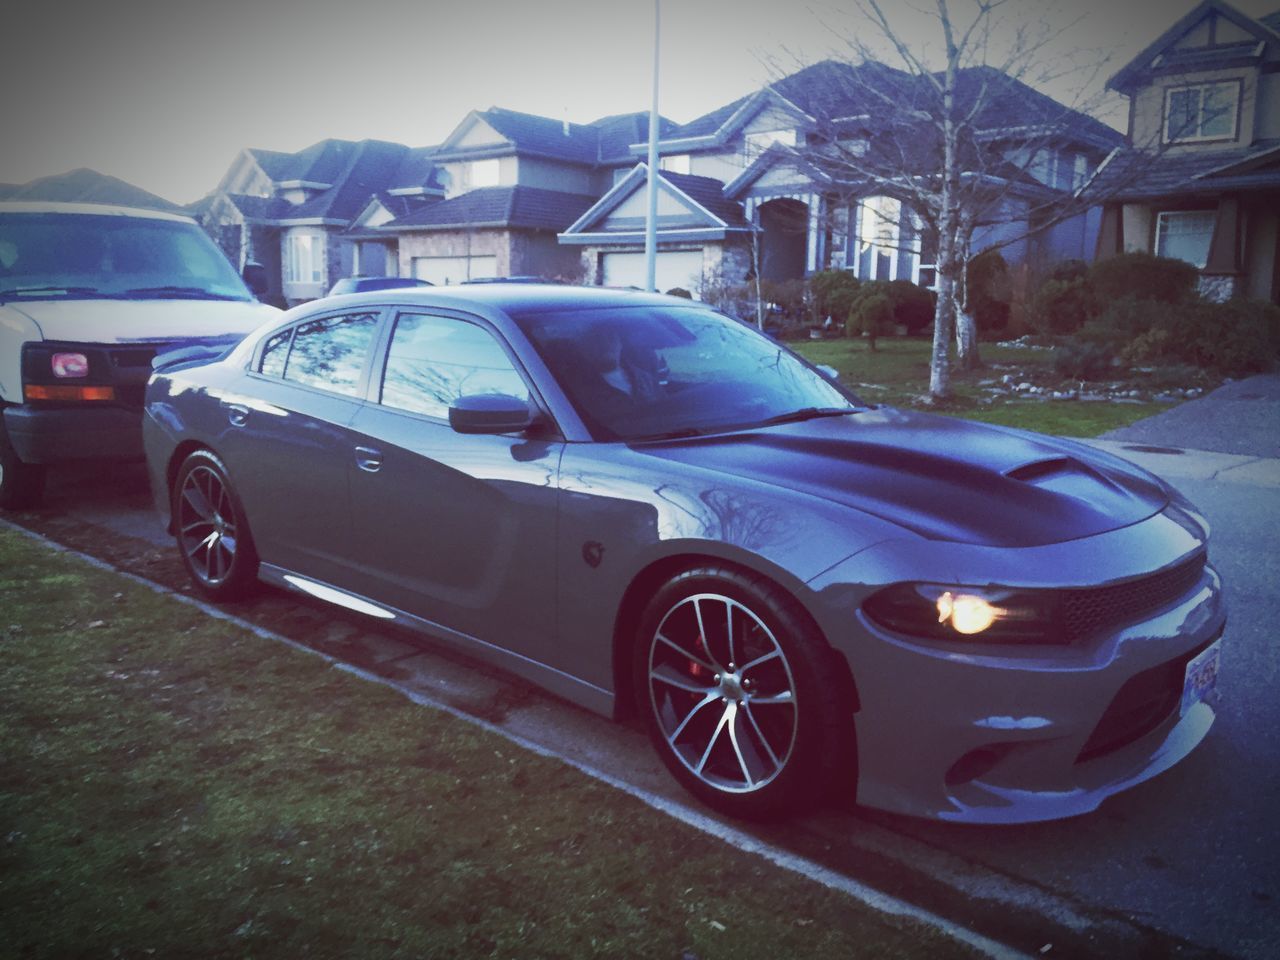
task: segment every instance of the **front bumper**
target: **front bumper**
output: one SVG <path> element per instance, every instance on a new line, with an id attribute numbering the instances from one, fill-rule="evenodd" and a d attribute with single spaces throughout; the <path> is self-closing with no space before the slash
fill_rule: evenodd
<path id="1" fill-rule="evenodd" d="M 971 823 L 1018 823 L 1062 818 L 1092 811 L 1107 797 L 1161 773 L 1180 761 L 1203 739 L 1215 717 L 1211 705 L 1202 701 L 1180 715 L 1180 683 L 1184 663 L 1222 634 L 1226 617 L 1219 578 L 1210 565 L 1182 596 L 1142 619 L 1075 647 L 1003 647 L 969 642 L 932 644 L 893 635 L 868 620 L 859 609 L 861 599 L 876 588 L 875 576 L 929 581 L 1059 586 L 1103 583 L 1147 573 L 1181 557 L 1203 547 L 1203 535 L 1175 509 L 1123 530 L 1064 544 L 995 553 L 953 544 L 884 544 L 858 555 L 811 584 L 821 592 L 825 633 L 849 661 L 857 689 L 858 801 L 868 806 L 911 815 Z M 1087 572 L 1073 583 L 1066 579 L 1072 570 Z"/>
<path id="2" fill-rule="evenodd" d="M 8 437 L 20 460 L 32 464 L 52 464 L 88 460 L 134 460 L 143 457 L 140 410 L 117 406 L 39 407 L 19 405 L 4 408 L 3 414 Z"/>

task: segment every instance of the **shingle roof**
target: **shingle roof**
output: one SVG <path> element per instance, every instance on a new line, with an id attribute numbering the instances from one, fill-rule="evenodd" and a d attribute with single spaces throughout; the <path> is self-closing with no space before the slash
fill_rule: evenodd
<path id="1" fill-rule="evenodd" d="M 436 171 L 432 156 L 437 147 L 422 147 L 408 149 L 395 173 L 391 176 L 386 189 L 395 189 L 419 187 L 431 184 Z"/>
<path id="2" fill-rule="evenodd" d="M 877 63 L 853 64 L 826 59 L 772 83 L 768 88 L 822 124 L 865 115 L 896 120 L 906 116 L 913 106 L 925 109 L 936 96 L 927 79 Z M 1111 147 L 1123 139 L 1108 126 L 1037 91 L 1026 84 L 991 67 L 974 67 L 961 70 L 956 91 L 960 105 L 980 95 L 990 100 L 977 117 L 975 128 L 1001 129 L 1053 125 L 1068 135 L 1098 140 Z M 671 140 L 713 135 L 753 98 L 761 95 L 757 93 L 739 99 L 674 130 Z"/>
<path id="3" fill-rule="evenodd" d="M 61 202 L 87 202 L 146 208 L 172 212 L 181 211 L 180 206 L 123 180 L 86 168 L 78 168 L 67 173 L 40 178 L 21 185 L 11 185 L 4 198 L 10 200 L 41 200 Z"/>
<path id="4" fill-rule="evenodd" d="M 388 225 L 395 229 L 442 229 L 464 225 L 477 226 L 502 226 L 561 231 L 575 221 L 595 202 L 592 197 L 525 186 L 480 188 L 447 200 L 429 205 Z"/>
<path id="5" fill-rule="evenodd" d="M 717 179 L 701 176 L 674 173 L 667 171 L 660 171 L 660 176 L 710 212 L 731 226 L 746 226 L 741 205 L 724 197 L 724 183 Z"/>
<path id="6" fill-rule="evenodd" d="M 496 131 L 521 151 L 591 164 L 597 162 L 598 148 L 598 130 L 585 125 L 564 122 L 545 117 L 495 107 L 477 114 Z"/>
<path id="7" fill-rule="evenodd" d="M 371 196 L 385 189 L 402 165 L 409 148 L 401 144 L 367 139 L 358 143 L 343 141 L 325 141 L 322 149 L 314 156 L 310 170 L 321 172 L 300 178 L 332 183 L 332 187 L 296 206 L 291 207 L 277 215 L 281 219 L 327 219 L 348 221 L 359 215 Z"/>
<path id="8" fill-rule="evenodd" d="M 629 149 L 632 144 L 647 142 L 649 134 L 649 111 L 603 117 L 588 125 L 598 130 L 598 157 L 603 162 L 629 162 L 634 159 Z M 676 123 L 660 115 L 658 127 L 660 137 L 667 137 L 678 127 Z"/>
<path id="9" fill-rule="evenodd" d="M 1099 201 L 1153 199 L 1175 195 L 1213 194 L 1225 190 L 1280 189 L 1280 141 L 1259 142 L 1247 150 L 1223 150 L 1169 153 L 1158 157 L 1132 147 L 1117 151 L 1086 190 L 1086 196 L 1095 196 Z"/>
<path id="10" fill-rule="evenodd" d="M 278 217 L 290 207 L 287 202 L 275 197 L 266 198 L 240 194 L 227 194 L 227 198 L 246 218 L 257 219 L 273 219 Z"/>
<path id="11" fill-rule="evenodd" d="M 1274 12 L 1259 18 L 1260 22 L 1272 30 L 1280 33 L 1280 9 Z"/>

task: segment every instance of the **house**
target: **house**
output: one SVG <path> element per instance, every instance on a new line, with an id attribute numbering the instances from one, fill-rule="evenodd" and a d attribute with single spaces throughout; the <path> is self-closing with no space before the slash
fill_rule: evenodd
<path id="1" fill-rule="evenodd" d="M 238 268 L 251 261 L 264 265 L 271 285 L 270 295 L 291 305 L 322 296 L 336 279 L 354 275 L 396 275 L 399 264 L 395 241 L 380 226 L 443 198 L 429 150 L 376 140 L 355 141 L 326 139 L 294 154 L 249 148 L 239 154 L 215 190 L 196 205 L 193 212 Z"/>
<path id="2" fill-rule="evenodd" d="M 612 184 L 616 167 L 634 163 L 628 148 L 639 136 L 647 137 L 647 112 L 606 117 L 585 125 L 497 108 L 469 113 L 431 156 L 444 191 L 444 200 L 379 224 L 380 231 L 397 237 L 400 273 L 442 283 L 498 276 L 527 275 L 578 281 L 582 276 L 579 251 L 557 243 L 557 235 L 573 224 Z"/>
<path id="3" fill-rule="evenodd" d="M 694 289 L 719 280 L 740 281 L 757 268 L 764 279 L 784 281 L 829 268 L 848 269 L 864 279 L 908 279 L 928 286 L 933 284 L 931 242 L 920 218 L 901 194 L 891 194 L 855 172 L 863 164 L 832 163 L 832 159 L 886 156 L 914 138 L 923 119 L 907 110 L 885 111 L 883 91 L 920 90 L 923 80 L 878 64 L 853 65 L 824 60 L 662 135 L 659 147 L 661 162 L 657 266 L 660 289 L 669 283 Z M 1086 216 L 1046 231 L 1055 200 L 1070 198 L 1121 139 L 1113 130 L 990 68 L 970 68 L 961 75 L 961 95 L 984 96 L 988 104 L 976 117 L 978 147 L 969 159 L 971 174 L 989 179 L 1000 202 L 975 235 L 978 248 L 1001 242 L 1007 259 L 1080 257 L 1091 247 Z M 585 216 L 560 235 L 561 244 L 583 247 L 596 283 L 635 282 L 636 253 L 644 247 L 639 221 L 645 190 L 642 164 L 620 180 Z M 921 158 L 918 174 L 925 177 L 933 171 L 933 158 Z M 632 156 L 641 157 L 648 147 L 639 141 L 631 146 Z M 902 117 L 915 126 L 901 129 Z"/>
<path id="4" fill-rule="evenodd" d="M 1131 250 L 1186 260 L 1201 269 L 1201 294 L 1219 301 L 1238 295 L 1280 302 L 1280 42 L 1280 11 L 1255 20 L 1220 0 L 1205 0 L 1166 30 L 1108 81 L 1108 87 L 1129 98 L 1128 143 L 1111 157 L 1089 189 L 1104 201 L 1096 255 L 1103 258 Z"/>
<path id="5" fill-rule="evenodd" d="M 79 168 L 64 174 L 43 177 L 20 185 L 0 183 L 0 200 L 17 201 L 43 201 L 93 203 L 161 210 L 176 213 L 182 211 L 178 205 L 120 179 L 86 168 Z"/>

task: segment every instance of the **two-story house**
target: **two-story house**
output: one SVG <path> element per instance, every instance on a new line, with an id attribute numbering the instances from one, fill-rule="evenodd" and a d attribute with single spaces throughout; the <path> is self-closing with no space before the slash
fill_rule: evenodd
<path id="1" fill-rule="evenodd" d="M 934 280 L 928 232 L 905 192 L 875 187 L 858 158 L 901 152 L 898 137 L 913 138 L 909 125 L 889 131 L 883 119 L 885 98 L 868 92 L 891 85 L 903 91 L 923 81 L 883 66 L 824 61 L 802 70 L 663 135 L 658 220 L 658 286 L 676 285 L 696 289 L 708 280 L 743 280 L 758 264 L 761 276 L 774 280 L 796 279 L 825 268 L 849 269 L 864 279 L 906 279 L 931 286 Z M 974 237 L 977 249 L 1000 241 L 1007 259 L 1083 257 L 1093 246 L 1084 214 L 1048 229 L 1055 199 L 1071 197 L 1121 139 L 1114 130 L 990 68 L 973 68 L 963 73 L 960 91 L 980 92 L 988 105 L 975 116 L 975 147 L 970 175 L 987 178 L 994 200 Z M 562 244 L 582 247 L 596 283 L 638 282 L 646 170 L 641 163 L 559 238 Z M 926 158 L 906 175 L 930 177 L 933 161 Z M 647 145 L 635 143 L 631 154 L 642 156 Z"/>
<path id="2" fill-rule="evenodd" d="M 444 194 L 428 149 L 412 149 L 404 145 L 376 140 L 354 141 L 327 139 L 294 154 L 253 148 L 241 151 L 215 190 L 192 210 L 237 267 L 256 261 L 266 268 L 272 298 L 295 304 L 322 296 L 337 278 L 355 275 L 394 275 L 399 271 L 395 240 L 376 229 L 383 223 L 439 200 Z"/>
<path id="3" fill-rule="evenodd" d="M 1107 86 L 1130 98 L 1128 144 L 1109 159 L 1090 188 L 1104 204 L 1097 249 L 1098 258 L 1134 250 L 1185 260 L 1201 269 L 1201 294 L 1219 301 L 1237 295 L 1280 302 L 1280 32 L 1280 11 L 1255 20 L 1220 0 L 1205 0 L 1163 33 L 1110 79 Z"/>
<path id="4" fill-rule="evenodd" d="M 439 284 L 490 277 L 526 275 L 571 280 L 582 279 L 578 251 L 557 244 L 557 235 L 577 220 L 612 183 L 614 167 L 630 163 L 629 145 L 648 132 L 647 112 L 606 117 L 587 125 L 495 108 L 469 113 L 431 156 L 444 189 L 444 200 L 381 224 L 380 231 L 397 237 L 400 272 Z"/>

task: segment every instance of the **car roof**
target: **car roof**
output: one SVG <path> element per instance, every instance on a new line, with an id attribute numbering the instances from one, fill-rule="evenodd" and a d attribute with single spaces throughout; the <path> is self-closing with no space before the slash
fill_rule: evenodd
<path id="1" fill-rule="evenodd" d="M 638 306 L 707 306 L 697 301 L 625 288 L 580 287 L 557 284 L 504 283 L 481 284 L 453 286 L 407 287 L 350 294 L 328 299 L 354 305 L 395 303 L 408 305 L 447 306 L 463 309 L 472 306 L 495 308 L 507 313 L 532 313 L 594 308 Z"/>
<path id="2" fill-rule="evenodd" d="M 195 222 L 190 216 L 152 209 L 131 207 L 109 204 L 44 201 L 0 201 L 0 213 L 60 213 L 82 215 L 122 216 L 188 223 Z"/>

